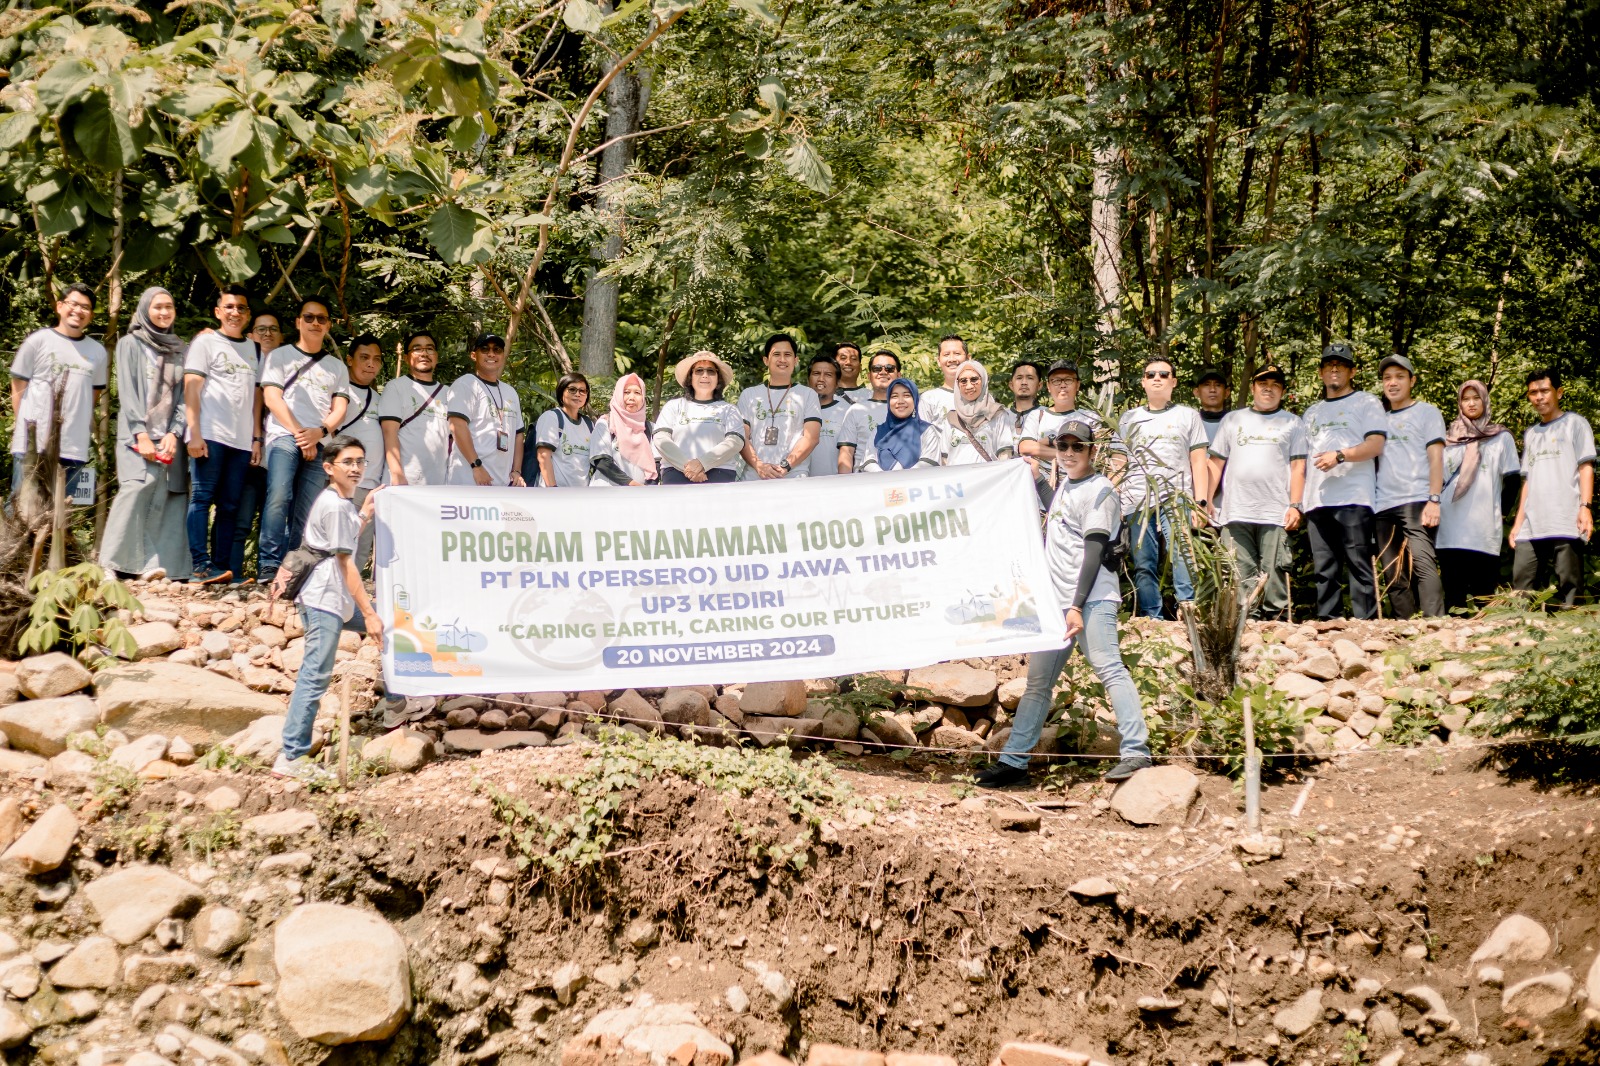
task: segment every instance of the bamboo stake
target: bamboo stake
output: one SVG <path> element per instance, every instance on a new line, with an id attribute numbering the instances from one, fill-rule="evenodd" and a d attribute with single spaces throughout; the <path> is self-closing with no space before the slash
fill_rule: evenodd
<path id="1" fill-rule="evenodd" d="M 340 733 L 338 778 L 341 788 L 347 787 L 349 776 L 350 702 L 350 675 L 347 671 L 341 680 L 340 693 L 339 720 Z"/>

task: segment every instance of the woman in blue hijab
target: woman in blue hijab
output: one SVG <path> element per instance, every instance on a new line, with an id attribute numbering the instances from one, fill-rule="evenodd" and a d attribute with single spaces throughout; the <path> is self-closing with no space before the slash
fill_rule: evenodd
<path id="1" fill-rule="evenodd" d="M 909 469 L 919 464 L 939 466 L 942 435 L 938 428 L 916 416 L 920 392 L 914 382 L 903 376 L 893 382 L 888 391 L 888 411 L 886 421 L 878 426 L 872 438 L 862 443 L 865 453 L 859 468 L 862 472 Z"/>

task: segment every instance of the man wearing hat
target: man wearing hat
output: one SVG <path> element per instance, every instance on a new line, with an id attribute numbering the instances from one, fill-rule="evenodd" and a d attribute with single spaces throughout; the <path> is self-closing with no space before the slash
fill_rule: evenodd
<path id="1" fill-rule="evenodd" d="M 448 475 L 451 485 L 522 486 L 524 482 L 521 474 L 524 426 L 517 389 L 500 379 L 507 359 L 505 339 L 497 334 L 483 334 L 473 342 L 471 354 L 475 369 L 455 380 L 447 395 L 446 406 L 453 436 L 453 447 Z"/>
<path id="2" fill-rule="evenodd" d="M 1080 389 L 1081 378 L 1077 363 L 1069 359 L 1060 359 L 1052 363 L 1046 372 L 1045 383 L 1051 405 L 1049 409 L 1035 408 L 1019 436 L 1019 452 L 1037 465 L 1036 482 L 1041 500 L 1041 509 L 1047 510 L 1060 474 L 1055 443 L 1057 431 L 1070 419 L 1077 418 L 1095 427 L 1101 426 L 1100 415 L 1091 409 L 1078 409 L 1076 402 Z"/>
<path id="3" fill-rule="evenodd" d="M 1192 394 L 1199 405 L 1198 410 L 1210 445 L 1214 443 L 1224 417 L 1227 413 L 1227 404 L 1229 393 L 1228 377 L 1217 367 L 1209 366 L 1202 369 L 1194 380 Z M 1213 492 L 1213 505 L 1217 501 Z"/>
<path id="4" fill-rule="evenodd" d="M 1224 539 L 1234 551 L 1246 590 L 1252 590 L 1261 574 L 1268 580 L 1255 616 L 1265 618 L 1286 617 L 1289 607 L 1287 571 L 1290 560 L 1286 534 L 1300 527 L 1306 471 L 1307 443 L 1304 421 L 1282 407 L 1287 377 L 1277 365 L 1269 365 L 1253 375 L 1251 407 L 1229 412 L 1222 421 L 1209 451 L 1213 483 L 1226 487 L 1226 496 L 1216 516 Z"/>
<path id="5" fill-rule="evenodd" d="M 1383 583 L 1389 592 L 1393 617 L 1410 618 L 1420 609 L 1425 616 L 1444 615 L 1444 597 L 1435 548 L 1444 478 L 1443 458 L 1446 429 L 1441 413 L 1434 405 L 1412 399 L 1415 371 L 1410 359 L 1394 353 L 1380 362 L 1380 378 L 1387 407 L 1388 434 L 1376 480 L 1376 529 L 1383 570 Z"/>
<path id="6" fill-rule="evenodd" d="M 1054 685 L 1074 647 L 1080 643 L 1116 714 L 1120 760 L 1104 777 L 1118 782 L 1151 765 L 1147 728 L 1138 691 L 1121 657 L 1117 627 L 1121 591 L 1116 569 L 1107 563 L 1107 551 L 1120 534 L 1122 519 L 1117 489 L 1094 469 L 1095 425 L 1085 418 L 1068 417 L 1051 441 L 1065 477 L 1051 505 L 1046 525 L 1046 558 L 1054 586 L 1066 607 L 1063 647 L 1030 655 L 1025 692 L 1017 706 L 1011 732 L 998 763 L 976 774 L 976 783 L 989 789 L 1027 782 L 1031 754 L 1053 701 Z"/>
<path id="7" fill-rule="evenodd" d="M 1353 388 L 1355 356 L 1349 344 L 1332 343 L 1324 351 L 1318 373 L 1324 386 L 1323 399 L 1310 406 L 1304 417 L 1310 462 L 1307 466 L 1304 505 L 1309 532 L 1317 590 L 1316 614 L 1321 621 L 1342 615 L 1345 584 L 1348 588 L 1352 616 L 1364 619 L 1376 618 L 1377 606 L 1373 560 L 1375 535 L 1374 514 L 1377 460 L 1384 448 L 1388 430 L 1387 416 L 1376 396 Z"/>

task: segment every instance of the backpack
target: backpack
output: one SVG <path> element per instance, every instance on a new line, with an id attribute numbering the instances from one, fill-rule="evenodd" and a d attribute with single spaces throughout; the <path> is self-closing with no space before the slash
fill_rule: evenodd
<path id="1" fill-rule="evenodd" d="M 1115 572 L 1121 568 L 1131 555 L 1131 537 L 1128 522 L 1120 521 L 1115 535 L 1109 541 L 1102 555 L 1102 564 L 1105 569 Z"/>
<path id="2" fill-rule="evenodd" d="M 335 553 L 302 545 L 287 554 L 280 564 L 269 591 L 269 605 L 284 600 L 294 603 L 309 578 L 318 565 L 332 557 Z"/>

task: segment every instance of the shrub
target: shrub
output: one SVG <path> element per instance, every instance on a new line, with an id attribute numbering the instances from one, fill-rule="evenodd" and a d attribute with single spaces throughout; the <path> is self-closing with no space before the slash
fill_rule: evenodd
<path id="1" fill-rule="evenodd" d="M 1489 637 L 1501 645 L 1495 650 L 1474 657 L 1474 663 L 1482 672 L 1501 671 L 1506 679 L 1487 687 L 1470 703 L 1474 710 L 1485 712 L 1490 735 L 1543 738 L 1549 742 L 1542 750 L 1526 749 L 1511 752 L 1513 759 L 1541 761 L 1539 772 L 1559 777 L 1569 776 L 1579 764 L 1595 762 L 1591 753 L 1577 759 L 1577 748 L 1600 746 L 1600 609 L 1586 608 L 1554 616 L 1526 615 L 1515 617 Z"/>

